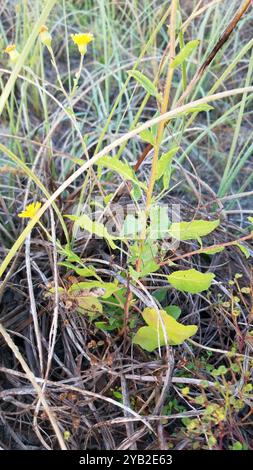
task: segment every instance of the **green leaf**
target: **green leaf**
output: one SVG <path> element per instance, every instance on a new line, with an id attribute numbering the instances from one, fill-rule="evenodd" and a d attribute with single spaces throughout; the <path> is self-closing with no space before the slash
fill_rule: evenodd
<path id="1" fill-rule="evenodd" d="M 80 276 L 87 277 L 95 276 L 96 274 L 96 270 L 92 266 L 88 267 L 84 267 L 80 268 L 69 262 L 65 261 L 66 262 L 61 262 L 57 263 L 61 266 L 64 266 L 72 270 L 77 274 Z"/>
<path id="2" fill-rule="evenodd" d="M 200 40 L 191 40 L 193 41 L 189 41 L 181 50 L 177 56 L 176 56 L 171 65 L 172 68 L 174 69 L 178 67 L 186 60 L 187 60 L 194 51 L 199 45 L 200 44 Z"/>
<path id="3" fill-rule="evenodd" d="M 158 271 L 160 268 L 160 266 L 153 260 L 148 261 L 150 262 L 145 263 L 143 268 L 141 269 L 139 277 L 143 277 Z"/>
<path id="4" fill-rule="evenodd" d="M 152 130 L 146 129 L 144 131 L 140 132 L 140 134 L 139 135 L 142 140 L 149 143 L 153 146 L 155 145 L 155 137 L 151 131 Z"/>
<path id="5" fill-rule="evenodd" d="M 249 250 L 246 246 L 242 244 L 237 242 L 238 243 L 234 243 L 234 246 L 237 246 L 244 255 L 247 260 L 251 255 L 250 251 Z"/>
<path id="6" fill-rule="evenodd" d="M 173 158 L 178 151 L 179 149 L 179 147 L 174 147 L 167 152 L 163 154 L 162 155 L 158 161 L 157 170 L 157 175 L 156 179 L 159 180 L 163 175 L 168 168 L 170 168 Z"/>
<path id="7" fill-rule="evenodd" d="M 144 189 L 146 189 L 146 185 L 138 180 L 132 168 L 115 157 L 110 157 L 106 156 L 101 158 L 98 162 L 98 168 L 105 167 L 117 172 L 123 179 L 132 181 L 133 182 L 139 186 Z"/>
<path id="8" fill-rule="evenodd" d="M 86 289 L 90 291 L 94 289 L 97 297 L 106 298 L 110 297 L 113 293 L 118 291 L 119 289 L 118 283 L 116 280 L 114 283 L 110 282 L 95 281 L 91 281 L 87 280 L 88 281 L 84 281 L 72 284 L 68 291 L 70 294 L 78 292 L 81 294 L 84 289 L 86 290 Z"/>
<path id="9" fill-rule="evenodd" d="M 178 318 L 179 318 L 181 314 L 181 310 L 178 306 L 174 305 L 171 305 L 166 307 L 165 306 L 165 310 L 167 314 L 171 316 L 176 320 L 178 320 Z"/>
<path id="10" fill-rule="evenodd" d="M 190 113 L 194 113 L 205 112 L 213 110 L 214 108 L 213 106 L 206 104 L 203 104 L 190 108 L 185 111 L 180 112 L 177 116 L 184 116 L 190 114 Z"/>
<path id="11" fill-rule="evenodd" d="M 101 322 L 103 321 L 99 322 L 95 322 L 95 326 L 99 329 L 101 329 L 103 331 L 112 331 L 116 328 L 115 327 L 110 325 L 105 322 Z"/>
<path id="12" fill-rule="evenodd" d="M 166 288 L 160 288 L 162 289 L 158 289 L 153 292 L 153 297 L 160 303 L 164 301 L 167 295 L 168 289 Z"/>
<path id="13" fill-rule="evenodd" d="M 133 70 L 128 71 L 128 73 L 131 77 L 132 77 L 144 88 L 146 92 L 152 96 L 156 97 L 160 102 L 161 100 L 161 96 L 156 87 L 149 78 L 139 71 Z"/>
<path id="14" fill-rule="evenodd" d="M 196 220 L 190 222 L 186 222 L 172 223 L 169 229 L 169 234 L 175 239 L 184 241 L 186 240 L 197 239 L 207 235 L 214 231 L 220 224 L 220 219 L 212 221 Z"/>
<path id="15" fill-rule="evenodd" d="M 116 238 L 110 235 L 105 226 L 101 223 L 96 221 L 92 221 L 86 214 L 82 214 L 81 216 L 69 215 L 64 215 L 71 220 L 75 221 L 76 224 L 80 227 L 88 231 L 89 233 L 97 235 L 98 237 L 105 238 L 112 249 L 116 249 L 117 247 L 114 242 Z"/>
<path id="16" fill-rule="evenodd" d="M 183 270 L 175 272 L 166 277 L 171 285 L 180 291 L 195 294 L 207 290 L 210 286 L 215 276 L 213 273 L 206 273 L 204 274 L 194 269 L 187 270 Z"/>
<path id="17" fill-rule="evenodd" d="M 168 344 L 171 345 L 177 345 L 182 344 L 185 340 L 197 333 L 197 326 L 191 325 L 186 326 L 179 323 L 171 316 L 167 314 L 165 310 L 160 310 L 159 314 L 155 308 L 147 308 L 143 311 L 142 315 L 148 326 L 141 327 L 133 338 L 133 343 L 139 345 L 144 349 L 150 352 L 161 346 Z M 165 335 L 163 334 L 165 329 Z"/>

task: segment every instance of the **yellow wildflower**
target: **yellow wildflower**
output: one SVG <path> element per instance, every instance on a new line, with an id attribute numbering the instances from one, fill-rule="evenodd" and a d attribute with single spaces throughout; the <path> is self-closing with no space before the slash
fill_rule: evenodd
<path id="1" fill-rule="evenodd" d="M 8 54 L 9 54 L 9 59 L 10 57 L 11 62 L 15 63 L 18 59 L 20 55 L 18 51 L 16 50 L 16 46 L 15 44 L 11 44 L 9 45 L 8 45 L 4 52 Z"/>
<path id="2" fill-rule="evenodd" d="M 34 202 L 26 206 L 25 210 L 18 214 L 19 217 L 24 218 L 33 218 L 40 208 L 41 207 L 41 203 L 39 202 L 34 203 Z"/>
<path id="3" fill-rule="evenodd" d="M 48 32 L 48 28 L 44 25 L 42 25 L 40 29 L 40 37 L 41 41 L 46 47 L 51 48 L 52 38 L 51 34 Z"/>
<path id="4" fill-rule="evenodd" d="M 80 54 L 83 55 L 86 53 L 87 49 L 87 45 L 94 40 L 94 37 L 92 33 L 87 33 L 81 34 L 81 33 L 79 34 L 72 34 L 71 37 L 73 41 L 78 47 Z"/>

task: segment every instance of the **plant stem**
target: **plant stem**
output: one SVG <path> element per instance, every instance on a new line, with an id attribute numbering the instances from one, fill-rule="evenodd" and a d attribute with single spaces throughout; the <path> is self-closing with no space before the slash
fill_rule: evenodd
<path id="1" fill-rule="evenodd" d="M 171 10 L 170 25 L 170 59 L 168 67 L 167 78 L 164 93 L 161 109 L 161 114 L 166 113 L 169 104 L 170 92 L 174 73 L 174 69 L 170 66 L 175 56 L 176 17 L 177 8 L 177 4 L 178 0 L 172 0 Z M 154 150 L 154 154 L 152 162 L 151 174 L 149 183 L 148 188 L 146 202 L 146 212 L 149 212 L 152 198 L 153 190 L 156 178 L 159 153 L 164 130 L 165 126 L 165 122 L 163 121 L 159 123 L 155 145 Z"/>
<path id="2" fill-rule="evenodd" d="M 172 0 L 171 6 L 170 25 L 169 29 L 170 33 L 170 58 L 168 66 L 167 76 L 165 88 L 161 108 L 161 114 L 166 113 L 168 109 L 172 82 L 174 73 L 174 68 L 171 67 L 171 64 L 175 56 L 176 32 L 176 17 L 178 0 Z M 161 121 L 158 126 L 157 134 L 155 143 L 154 148 L 154 153 L 152 163 L 151 172 L 146 198 L 146 206 L 145 210 L 146 214 L 144 226 L 142 230 L 141 236 L 140 247 L 140 254 L 142 253 L 146 231 L 147 219 L 150 209 L 152 200 L 152 196 L 155 183 L 156 179 L 158 162 L 159 154 L 165 126 L 165 121 Z M 136 270 L 140 272 L 141 264 L 141 256 L 137 261 L 136 266 Z"/>

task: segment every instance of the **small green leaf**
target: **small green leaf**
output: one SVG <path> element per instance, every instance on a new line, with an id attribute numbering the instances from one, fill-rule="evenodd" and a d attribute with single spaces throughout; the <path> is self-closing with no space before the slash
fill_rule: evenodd
<path id="1" fill-rule="evenodd" d="M 135 79 L 145 90 L 146 92 L 152 96 L 156 97 L 160 102 L 161 100 L 161 96 L 156 87 L 149 78 L 139 71 L 134 70 L 130 70 L 129 72 L 128 70 L 129 75 Z"/>
<path id="2" fill-rule="evenodd" d="M 142 314 L 143 317 L 148 326 L 141 327 L 133 338 L 133 343 L 139 345 L 144 349 L 150 352 L 159 347 L 167 344 L 172 345 L 177 345 L 182 344 L 185 340 L 197 333 L 197 326 L 191 325 L 186 326 L 179 323 L 171 316 L 167 314 L 165 310 L 160 310 L 159 314 L 155 308 L 145 308 Z M 165 329 L 165 335 L 163 334 Z"/>
<path id="3" fill-rule="evenodd" d="M 180 66 L 185 60 L 187 60 L 194 51 L 199 45 L 200 44 L 200 40 L 193 40 L 189 42 L 181 49 L 181 50 L 177 56 L 176 56 L 171 65 L 171 67 L 175 69 L 176 68 Z"/>
<path id="4" fill-rule="evenodd" d="M 90 233 L 97 235 L 98 237 L 105 238 L 112 249 L 116 249 L 117 247 L 114 242 L 116 238 L 110 235 L 105 226 L 101 223 L 96 221 L 92 221 L 86 214 L 82 214 L 81 216 L 69 215 L 64 215 L 71 220 L 75 221 L 76 225 L 86 230 Z"/>
<path id="5" fill-rule="evenodd" d="M 117 172 L 123 179 L 132 181 L 133 182 L 141 187 L 141 188 L 146 189 L 146 185 L 137 179 L 133 170 L 130 166 L 125 163 L 124 163 L 115 157 L 110 157 L 106 156 L 101 158 L 98 162 L 98 168 L 105 167 Z"/>
<path id="6" fill-rule="evenodd" d="M 64 266 L 72 270 L 77 274 L 80 276 L 87 277 L 93 276 L 96 275 L 96 270 L 92 266 L 90 267 L 84 267 L 80 268 L 69 262 L 65 261 L 66 262 L 61 262 L 57 263 L 61 266 Z"/>
<path id="7" fill-rule="evenodd" d="M 206 273 L 204 274 L 194 269 L 185 270 L 177 271 L 166 277 L 171 285 L 180 291 L 195 294 L 207 290 L 210 286 L 215 276 L 213 273 Z"/>
<path id="8" fill-rule="evenodd" d="M 181 314 L 181 310 L 178 306 L 174 305 L 170 305 L 170 306 L 165 307 L 165 311 L 176 320 L 178 320 L 178 318 L 179 318 Z"/>
<path id="9" fill-rule="evenodd" d="M 149 143 L 153 146 L 155 145 L 155 137 L 151 131 L 152 130 L 146 129 L 141 132 L 140 133 L 139 135 L 142 140 Z"/>
<path id="10" fill-rule="evenodd" d="M 234 243 L 234 246 L 237 246 L 244 255 L 247 260 L 251 255 L 250 251 L 249 250 L 246 246 L 242 244 L 237 242 L 238 243 Z"/>
<path id="11" fill-rule="evenodd" d="M 184 241 L 194 239 L 205 236 L 209 234 L 215 230 L 220 224 L 220 219 L 212 221 L 196 220 L 190 222 L 186 222 L 172 223 L 169 229 L 169 234 L 175 239 Z"/>
<path id="12" fill-rule="evenodd" d="M 206 104 L 203 104 L 190 108 L 185 111 L 180 112 L 177 116 L 183 116 L 187 115 L 191 113 L 194 113 L 205 112 L 213 110 L 214 108 L 213 106 Z"/>
<path id="13" fill-rule="evenodd" d="M 157 170 L 157 175 L 156 179 L 159 180 L 163 175 L 165 171 L 169 168 L 170 168 L 173 158 L 178 151 L 179 149 L 179 147 L 174 147 L 167 152 L 163 154 L 162 155 L 158 161 Z"/>
<path id="14" fill-rule="evenodd" d="M 231 450 L 235 451 L 239 451 L 243 450 L 243 444 L 242 446 L 241 442 L 237 441 L 234 443 L 233 444 L 231 448 Z"/>
<path id="15" fill-rule="evenodd" d="M 101 322 L 103 321 L 99 322 L 95 322 L 95 326 L 99 329 L 101 329 L 103 331 L 112 331 L 116 328 L 115 327 L 110 325 L 105 322 Z"/>
<path id="16" fill-rule="evenodd" d="M 158 289 L 153 292 L 153 297 L 160 303 L 166 299 L 167 293 L 168 292 L 167 288 L 160 288 L 162 289 Z"/>

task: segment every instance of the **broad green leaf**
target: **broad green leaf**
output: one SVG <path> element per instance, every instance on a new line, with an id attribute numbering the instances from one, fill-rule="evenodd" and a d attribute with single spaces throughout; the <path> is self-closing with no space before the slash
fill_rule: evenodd
<path id="1" fill-rule="evenodd" d="M 148 77 L 147 77 L 142 73 L 138 71 L 134 70 L 130 70 L 129 72 L 128 70 L 129 75 L 135 79 L 145 90 L 146 92 L 152 96 L 156 97 L 160 102 L 161 100 L 161 95 L 158 91 L 156 87 Z"/>
<path id="2" fill-rule="evenodd" d="M 133 338 L 133 344 L 135 344 L 139 345 L 145 350 L 149 352 L 151 352 L 158 348 L 159 346 L 163 346 L 162 341 L 161 343 L 161 338 L 158 338 L 157 330 L 151 327 L 145 326 L 139 329 Z"/>
<path id="3" fill-rule="evenodd" d="M 157 170 L 157 176 L 156 178 L 157 180 L 161 178 L 165 172 L 171 165 L 173 158 L 178 151 L 179 149 L 179 147 L 175 147 L 163 154 L 162 155 L 158 161 Z"/>
<path id="4" fill-rule="evenodd" d="M 176 56 L 171 65 L 172 68 L 176 68 L 180 66 L 185 60 L 187 60 L 194 51 L 199 45 L 200 44 L 200 40 L 191 40 L 193 41 L 189 41 L 181 50 L 177 56 Z"/>
<path id="5" fill-rule="evenodd" d="M 204 252 L 203 250 L 202 254 L 213 255 L 217 253 L 221 253 L 220 252 L 224 251 L 225 248 L 221 246 L 219 248 L 218 246 L 213 248 L 208 249 L 208 247 Z"/>
<path id="6" fill-rule="evenodd" d="M 172 345 L 177 345 L 182 344 L 185 340 L 197 333 L 197 326 L 193 325 L 185 326 L 176 321 L 173 317 L 167 314 L 165 310 L 160 310 L 159 314 L 155 308 L 147 308 L 143 311 L 142 315 L 148 326 L 140 328 L 133 339 L 133 343 L 139 345 L 144 349 L 150 352 L 159 347 L 167 344 Z"/>
<path id="7" fill-rule="evenodd" d="M 209 221 L 199 220 L 194 220 L 190 222 L 186 222 L 172 223 L 169 229 L 169 234 L 175 239 L 184 241 L 186 240 L 197 239 L 207 235 L 214 231 L 220 224 L 220 220 Z"/>
<path id="8" fill-rule="evenodd" d="M 199 293 L 203 291 L 208 290 L 215 276 L 213 273 L 202 273 L 194 269 L 185 270 L 177 271 L 166 277 L 171 285 L 180 291 L 194 294 Z"/>
<path id="9" fill-rule="evenodd" d="M 237 242 L 238 243 L 234 243 L 235 247 L 236 245 L 244 255 L 247 260 L 251 255 L 249 250 L 246 246 L 242 244 Z"/>
<path id="10" fill-rule="evenodd" d="M 91 281 L 87 280 L 89 281 L 84 281 L 72 284 L 68 292 L 70 293 L 70 294 L 79 292 L 81 296 L 83 290 L 91 291 L 92 290 L 95 294 L 96 292 L 96 297 L 107 298 L 109 297 L 115 292 L 120 289 L 119 288 L 118 284 L 116 281 L 113 283 L 109 282 Z"/>
<path id="11" fill-rule="evenodd" d="M 116 238 L 110 235 L 105 226 L 101 223 L 96 221 L 92 221 L 86 214 L 83 214 L 79 216 L 71 215 L 66 215 L 65 217 L 69 218 L 71 220 L 75 221 L 76 224 L 80 227 L 88 231 L 89 233 L 97 235 L 98 237 L 105 238 L 109 244 L 112 249 L 116 249 L 117 247 L 114 242 Z"/>
<path id="12" fill-rule="evenodd" d="M 146 189 L 146 185 L 138 180 L 134 173 L 133 169 L 128 165 L 125 163 L 114 157 L 110 157 L 106 156 L 100 159 L 98 163 L 98 167 L 101 168 L 101 167 L 105 167 L 117 172 L 123 179 L 132 181 L 133 182 L 141 187 L 141 188 Z"/>

